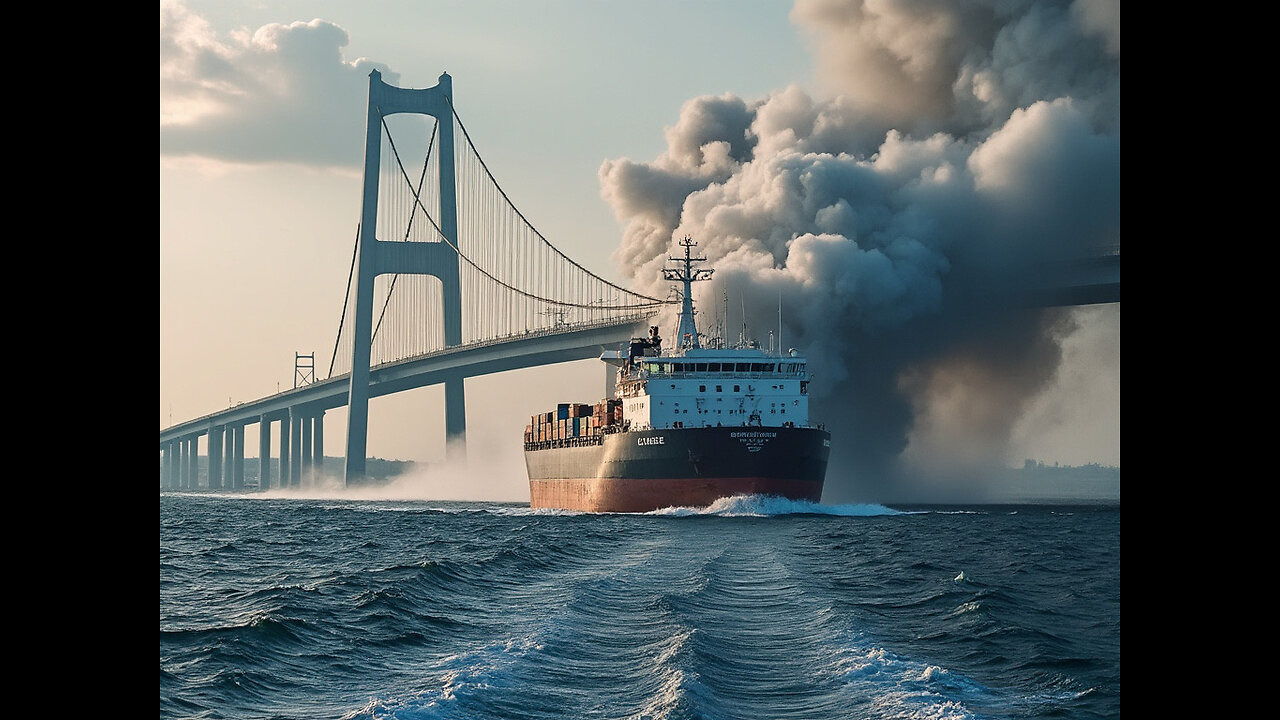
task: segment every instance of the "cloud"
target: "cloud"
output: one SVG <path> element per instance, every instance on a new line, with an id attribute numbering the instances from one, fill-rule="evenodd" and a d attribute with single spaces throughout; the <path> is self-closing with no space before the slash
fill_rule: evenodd
<path id="1" fill-rule="evenodd" d="M 942 131 L 959 136 L 983 132 L 1008 117 L 1012 111 L 1040 100 L 1068 97 L 1097 104 L 1097 119 L 1119 123 L 1119 0 L 997 0 L 957 3 L 946 0 L 919 0 L 909 3 L 890 3 L 873 0 L 797 0 L 790 17 L 812 37 L 819 75 L 830 92 L 844 96 L 860 123 L 875 127 L 881 136 L 890 128 L 918 136 Z"/>
<path id="2" fill-rule="evenodd" d="M 665 294 L 659 270 L 679 236 L 692 235 L 717 271 L 714 282 L 695 286 L 703 326 L 773 328 L 782 302 L 786 345 L 806 348 L 816 375 L 814 413 L 834 431 L 832 500 L 888 499 L 873 493 L 904 488 L 904 472 L 918 476 L 1002 463 L 1011 451 L 1020 418 L 1054 380 L 1067 341 L 1079 327 L 1072 310 L 1023 310 L 1015 293 L 1065 261 L 1120 244 L 1119 64 L 1098 32 L 1064 2 L 916 3 L 798 0 L 792 17 L 817 37 L 818 60 L 838 94 L 819 99 L 791 86 L 754 101 L 727 95 L 690 99 L 666 134 L 667 150 L 651 162 L 611 159 L 600 166 L 602 193 L 626 228 L 616 259 L 643 292 Z M 839 479 L 857 476 L 858 488 Z"/>
<path id="3" fill-rule="evenodd" d="M 381 64 L 362 58 L 347 62 L 341 52 L 350 40 L 345 29 L 325 20 L 265 25 L 253 31 L 241 30 L 219 39 L 208 23 L 175 0 L 162 0 L 160 10 L 160 152 L 162 157 L 194 157 L 241 163 L 292 163 L 323 166 L 358 166 L 362 154 L 369 72 L 377 68 L 392 85 L 399 77 Z"/>
<path id="4" fill-rule="evenodd" d="M 1071 6 L 1085 31 L 1098 35 L 1105 41 L 1108 52 L 1119 59 L 1120 53 L 1120 0 L 1076 0 Z"/>

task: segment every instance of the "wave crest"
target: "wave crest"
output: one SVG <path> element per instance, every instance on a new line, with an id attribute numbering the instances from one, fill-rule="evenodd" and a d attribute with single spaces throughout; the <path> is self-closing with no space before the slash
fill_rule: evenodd
<path id="1" fill-rule="evenodd" d="M 706 507 L 673 506 L 656 510 L 645 514 L 664 516 L 698 516 L 709 515 L 731 517 L 759 517 L 800 514 L 863 517 L 907 514 L 882 505 L 869 504 L 826 505 L 809 501 L 793 500 L 777 496 L 761 495 L 737 495 L 720 499 Z"/>

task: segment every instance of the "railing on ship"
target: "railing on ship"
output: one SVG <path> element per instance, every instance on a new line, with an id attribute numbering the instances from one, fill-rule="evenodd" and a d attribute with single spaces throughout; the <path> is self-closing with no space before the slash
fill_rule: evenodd
<path id="1" fill-rule="evenodd" d="M 676 371 L 663 368 L 652 370 L 646 368 L 656 363 L 644 363 L 642 367 L 634 370 L 623 369 L 619 379 L 680 378 L 684 379 L 701 378 L 711 378 L 720 379 L 733 378 L 766 379 L 770 378 L 781 379 L 808 379 L 808 373 L 803 367 L 789 371 L 767 370 L 720 370 L 716 371 L 706 370 Z M 755 363 L 752 365 L 769 365 L 769 363 Z"/>

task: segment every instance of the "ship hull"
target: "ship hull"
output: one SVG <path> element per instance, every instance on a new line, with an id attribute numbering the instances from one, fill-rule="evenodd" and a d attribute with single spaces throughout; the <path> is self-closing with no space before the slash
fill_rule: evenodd
<path id="1" fill-rule="evenodd" d="M 672 506 L 705 507 L 724 497 L 743 494 L 760 494 L 818 502 L 821 497 L 829 453 L 830 433 L 814 428 L 764 427 L 708 427 L 620 432 L 572 442 L 531 443 L 526 445 L 525 458 L 530 480 L 531 506 L 594 512 L 645 512 Z"/>

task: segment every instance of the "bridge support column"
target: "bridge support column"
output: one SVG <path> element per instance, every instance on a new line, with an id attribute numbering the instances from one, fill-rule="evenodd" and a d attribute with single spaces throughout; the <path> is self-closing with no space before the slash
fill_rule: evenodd
<path id="1" fill-rule="evenodd" d="M 300 450 L 301 464 L 301 471 L 300 476 L 303 483 L 307 485 L 313 485 L 314 475 L 312 449 L 313 417 L 305 414 L 301 419 L 301 446 Z"/>
<path id="2" fill-rule="evenodd" d="M 345 480 L 348 485 L 365 477 L 367 446 L 373 292 L 374 279 L 381 273 L 429 274 L 441 279 L 444 344 L 450 347 L 462 344 L 461 302 L 457 248 L 458 236 L 456 181 L 454 165 L 454 121 L 451 77 L 442 73 L 437 86 L 426 89 L 404 89 L 385 84 L 376 69 L 370 73 L 361 218 L 356 277 L 352 359 L 349 388 Z M 383 116 L 399 113 L 428 114 L 438 119 L 439 230 L 448 242 L 436 243 L 380 242 L 377 231 L 381 143 Z M 455 456 L 464 451 L 465 407 L 461 378 L 446 384 L 446 419 L 447 445 Z"/>
<path id="3" fill-rule="evenodd" d="M 226 426 L 223 431 L 220 467 L 221 488 L 229 490 L 233 487 L 234 453 L 235 438 L 233 426 Z"/>
<path id="4" fill-rule="evenodd" d="M 211 426 L 209 434 L 206 480 L 209 489 L 220 489 L 222 476 L 222 449 L 223 427 Z"/>
<path id="5" fill-rule="evenodd" d="M 186 438 L 181 438 L 175 443 L 176 455 L 176 464 L 175 473 L 173 479 L 180 488 L 187 476 L 189 462 L 187 457 L 189 450 L 188 443 Z"/>
<path id="6" fill-rule="evenodd" d="M 245 486 L 245 425 L 237 425 L 234 429 L 234 435 L 235 443 L 234 452 L 233 489 L 238 490 L 243 490 Z"/>
<path id="7" fill-rule="evenodd" d="M 313 418 L 313 476 L 318 479 L 325 478 L 324 457 L 323 426 L 324 420 L 324 410 L 319 410 Z"/>
<path id="8" fill-rule="evenodd" d="M 235 430 L 234 426 L 227 426 L 224 431 L 223 450 L 222 479 L 222 483 L 221 487 L 228 490 L 233 489 L 234 485 L 235 450 Z"/>
<path id="9" fill-rule="evenodd" d="M 270 420 L 264 415 L 259 417 L 259 489 L 264 491 L 270 489 L 271 443 Z"/>
<path id="10" fill-rule="evenodd" d="M 187 440 L 188 446 L 188 453 L 187 453 L 189 465 L 187 469 L 185 486 L 188 488 L 193 488 L 198 484 L 199 462 L 199 435 L 195 435 Z"/>
<path id="11" fill-rule="evenodd" d="M 289 485 L 293 487 L 299 486 L 301 482 L 302 470 L 302 430 L 303 418 L 298 408 L 290 408 L 290 415 L 291 430 L 290 467 Z"/>
<path id="12" fill-rule="evenodd" d="M 170 442 L 164 445 L 161 450 L 161 469 L 162 487 L 173 490 L 180 481 L 180 476 L 174 474 L 174 467 L 177 462 L 174 443 Z"/>
<path id="13" fill-rule="evenodd" d="M 465 461 L 466 455 L 465 435 L 466 429 L 466 412 L 464 386 L 464 377 L 457 377 L 445 380 L 446 460 L 451 462 L 456 461 Z"/>
<path id="14" fill-rule="evenodd" d="M 291 444 L 290 432 L 291 426 L 290 417 L 287 415 L 279 420 L 280 426 L 280 443 L 279 482 L 280 488 L 287 488 L 289 485 L 290 471 L 290 461 L 289 452 Z"/>

